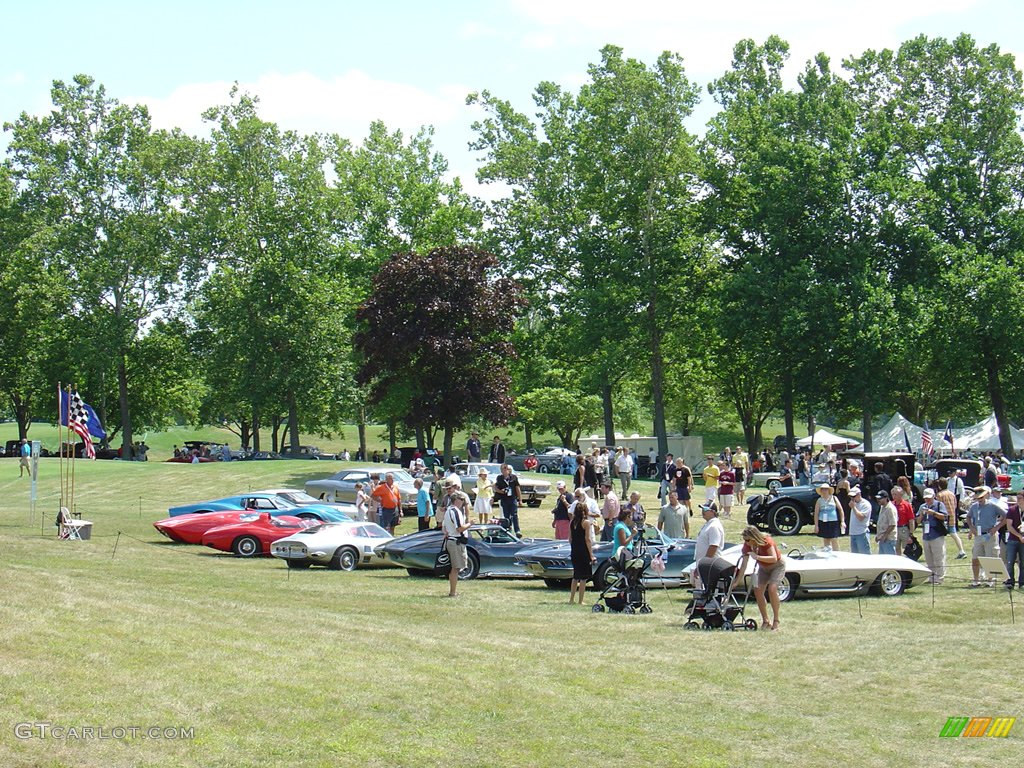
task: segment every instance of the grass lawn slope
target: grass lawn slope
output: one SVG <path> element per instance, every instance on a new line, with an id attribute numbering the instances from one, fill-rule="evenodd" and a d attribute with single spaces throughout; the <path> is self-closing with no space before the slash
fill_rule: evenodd
<path id="1" fill-rule="evenodd" d="M 1024 615 L 1012 626 L 1005 592 L 967 589 L 955 581 L 934 591 L 917 587 L 901 598 L 799 600 L 784 606 L 780 632 L 683 632 L 683 591 L 653 591 L 651 616 L 597 615 L 565 604 L 568 595 L 525 580 L 464 583 L 460 599 L 448 601 L 441 580 L 409 578 L 402 569 L 291 572 L 275 559 L 244 561 L 203 548 L 166 543 L 151 526 L 170 505 L 270 486 L 294 486 L 337 469 L 338 463 L 280 462 L 192 465 L 79 461 L 75 469 L 77 508 L 96 525 L 90 542 L 58 542 L 52 524 L 57 504 L 57 460 L 42 460 L 36 516 L 30 517 L 27 479 L 18 479 L 16 459 L 0 461 L 0 548 L 3 564 L 0 609 L 0 766 L 554 766 L 612 765 L 773 766 L 975 766 L 1019 763 L 1024 720 L 1005 738 L 938 738 L 950 716 L 1020 716 L 1020 670 Z M 192 738 L 63 739 L 17 738 L 19 723 L 47 723 L 65 728 L 185 728 Z M 550 535 L 550 514 L 545 508 L 522 512 L 528 535 Z M 654 484 L 639 483 L 650 510 L 656 508 Z M 738 540 L 739 519 L 726 525 L 730 540 Z M 792 539 L 807 547 L 811 536 Z"/>

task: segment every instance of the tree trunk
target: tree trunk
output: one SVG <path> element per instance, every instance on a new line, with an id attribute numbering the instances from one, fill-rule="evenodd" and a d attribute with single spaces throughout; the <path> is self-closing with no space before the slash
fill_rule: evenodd
<path id="1" fill-rule="evenodd" d="M 683 436 L 690 436 L 690 418 L 688 413 L 684 413 L 681 418 L 681 432 Z"/>
<path id="2" fill-rule="evenodd" d="M 865 453 L 873 451 L 872 442 L 872 414 L 866 409 L 862 411 L 862 429 L 863 435 L 862 446 Z"/>
<path id="3" fill-rule="evenodd" d="M 251 436 L 251 431 L 250 422 L 243 419 L 239 424 L 240 429 L 239 430 L 240 443 L 241 443 L 240 447 L 244 449 L 250 444 Z"/>
<path id="4" fill-rule="evenodd" d="M 359 447 L 359 451 L 363 461 L 367 461 L 366 428 L 366 415 L 365 408 L 361 406 L 358 408 L 357 421 L 357 427 Z"/>
<path id="5" fill-rule="evenodd" d="M 807 417 L 807 422 L 808 436 L 812 436 L 816 430 L 816 420 L 814 415 L 812 412 L 808 412 Z"/>
<path id="6" fill-rule="evenodd" d="M 425 446 L 424 433 L 422 426 L 415 426 L 415 444 L 416 448 L 422 451 Z"/>
<path id="7" fill-rule="evenodd" d="M 656 292 L 652 290 L 648 307 L 647 315 L 650 326 L 650 335 L 651 353 L 650 357 L 651 371 L 651 386 L 653 405 L 654 431 L 658 446 L 658 452 L 659 456 L 665 456 L 668 451 L 667 433 L 664 403 L 664 390 L 663 373 L 664 363 L 661 348 L 661 332 L 657 325 L 656 310 Z"/>
<path id="8" fill-rule="evenodd" d="M 760 431 L 760 427 L 754 424 L 753 420 L 744 420 L 743 427 L 744 439 L 748 447 L 748 451 L 753 451 L 752 446 L 755 445 Z"/>
<path id="9" fill-rule="evenodd" d="M 752 443 L 748 443 L 747 449 L 749 454 L 759 450 L 764 444 L 762 429 L 763 425 L 763 421 L 757 424 L 754 434 L 754 439 Z"/>
<path id="10" fill-rule="evenodd" d="M 300 443 L 300 437 L 298 419 L 297 403 L 294 391 L 289 393 L 289 404 L 288 421 L 290 444 L 293 455 L 298 455 Z"/>
<path id="11" fill-rule="evenodd" d="M 133 436 L 130 415 L 128 381 L 125 353 L 121 352 L 118 364 L 118 376 L 119 398 L 122 438 L 122 460 L 129 460 L 133 458 L 132 440 Z"/>
<path id="12" fill-rule="evenodd" d="M 261 451 L 260 428 L 261 427 L 259 410 L 254 407 L 252 413 L 252 451 Z"/>
<path id="13" fill-rule="evenodd" d="M 533 450 L 533 441 L 532 428 L 529 422 L 524 422 L 524 435 L 526 446 L 526 451 Z"/>
<path id="14" fill-rule="evenodd" d="M 1010 459 L 1015 455 L 1010 427 L 1006 413 L 1006 408 L 997 366 L 991 359 L 986 359 L 986 365 L 987 387 L 991 405 L 993 409 L 998 427 L 1000 445 L 1003 455 Z"/>
<path id="15" fill-rule="evenodd" d="M 18 440 L 27 439 L 31 418 L 28 402 L 20 396 L 12 395 L 11 400 L 16 419 L 18 430 Z"/>
<path id="16" fill-rule="evenodd" d="M 279 440 L 280 418 L 276 413 L 271 418 L 271 425 L 272 451 L 276 453 L 279 451 Z"/>
<path id="17" fill-rule="evenodd" d="M 783 388 L 782 395 L 784 414 L 786 437 L 786 449 L 791 452 L 795 447 L 795 442 L 796 438 L 795 433 L 793 395 L 793 386 L 791 373 L 787 371 L 783 377 Z"/>
<path id="18" fill-rule="evenodd" d="M 396 439 L 396 423 L 394 419 L 388 421 L 389 449 L 389 457 L 394 454 L 394 452 L 397 446 Z M 446 430 L 446 440 L 447 438 L 447 428 Z"/>
<path id="19" fill-rule="evenodd" d="M 443 449 L 445 466 L 449 466 L 451 461 L 453 446 L 454 428 L 447 426 L 444 429 L 444 434 Z"/>
<path id="20" fill-rule="evenodd" d="M 615 446 L 614 419 L 612 397 L 612 386 L 606 375 L 602 379 L 601 391 L 605 438 L 605 446 Z"/>

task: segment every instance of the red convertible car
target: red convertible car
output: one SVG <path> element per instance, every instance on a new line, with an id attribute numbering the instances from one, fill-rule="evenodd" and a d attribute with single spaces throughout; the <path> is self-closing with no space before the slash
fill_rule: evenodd
<path id="1" fill-rule="evenodd" d="M 239 557 L 252 557 L 270 553 L 270 546 L 276 540 L 321 523 L 319 520 L 295 518 L 290 516 L 271 517 L 269 513 L 261 512 L 254 519 L 223 525 L 209 529 L 202 535 L 202 544 L 222 551 L 232 552 Z"/>
<path id="2" fill-rule="evenodd" d="M 234 511 L 203 513 L 193 513 L 167 518 L 153 523 L 154 527 L 163 535 L 178 543 L 201 544 L 204 534 L 210 529 L 221 526 L 258 520 L 261 512 L 238 510 Z M 282 520 L 294 522 L 300 519 L 294 516 L 280 516 Z"/>

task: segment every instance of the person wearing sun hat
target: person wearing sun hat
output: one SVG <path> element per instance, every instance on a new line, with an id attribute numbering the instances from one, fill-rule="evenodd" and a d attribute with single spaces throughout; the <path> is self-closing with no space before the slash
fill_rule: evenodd
<path id="1" fill-rule="evenodd" d="M 934 489 L 930 487 L 923 490 L 923 502 L 917 509 L 917 520 L 922 530 L 922 542 L 926 564 L 932 573 L 927 583 L 942 584 L 945 576 L 946 564 L 945 538 L 948 534 L 947 522 L 948 514 L 945 504 L 937 498 Z"/>
<path id="2" fill-rule="evenodd" d="M 845 533 L 844 513 L 838 501 L 835 497 L 832 486 L 827 483 L 820 483 L 816 489 L 819 498 L 815 501 L 814 512 L 814 532 L 823 539 L 824 546 L 829 547 L 834 551 L 838 551 L 839 536 Z"/>
<path id="3" fill-rule="evenodd" d="M 480 467 L 476 483 L 476 495 L 474 503 L 474 510 L 477 516 L 479 524 L 486 524 L 491 514 L 492 501 L 494 492 L 494 485 L 486 468 Z"/>
<path id="4" fill-rule="evenodd" d="M 980 575 L 981 568 L 979 557 L 999 557 L 998 532 L 1005 518 L 1004 510 L 990 499 L 990 489 L 982 484 L 974 489 L 974 499 L 967 516 L 969 531 L 969 538 L 973 538 L 972 559 L 973 581 L 971 587 L 981 586 Z"/>

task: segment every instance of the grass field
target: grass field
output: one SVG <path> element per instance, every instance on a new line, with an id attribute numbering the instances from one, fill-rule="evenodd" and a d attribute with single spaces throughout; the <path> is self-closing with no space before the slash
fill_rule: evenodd
<path id="1" fill-rule="evenodd" d="M 0 527 L 4 596 L 0 604 L 0 766 L 517 766 L 582 765 L 805 766 L 968 766 L 1020 762 L 1024 720 L 1004 739 L 938 738 L 948 716 L 1021 716 L 1020 683 L 1024 622 L 1011 626 L 1005 592 L 947 586 L 913 590 L 899 598 L 803 600 L 785 605 L 778 633 L 683 633 L 682 591 L 651 593 L 652 616 L 597 615 L 565 604 L 566 595 L 531 581 L 468 582 L 457 601 L 447 601 L 442 581 L 413 579 L 393 568 L 354 572 L 290 571 L 276 560 L 243 561 L 202 548 L 163 543 L 151 525 L 170 505 L 270 485 L 298 485 L 325 472 L 313 461 L 189 465 L 78 461 L 76 476 L 77 507 L 96 524 L 91 542 L 58 542 L 52 528 L 58 482 L 56 460 L 42 460 L 36 518 L 29 518 L 28 480 L 18 478 L 15 459 L 0 459 Z M 17 739 L 16 724 L 41 722 L 76 728 L 178 727 L 192 730 L 191 739 Z M 549 513 L 543 509 L 522 512 L 527 535 L 549 535 Z M 740 524 L 734 519 L 725 526 L 735 541 Z M 640 484 L 653 507 L 654 484 Z"/>

